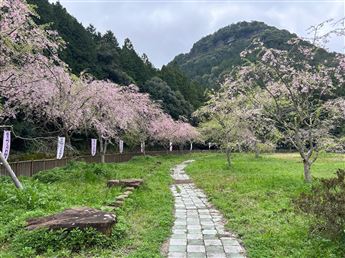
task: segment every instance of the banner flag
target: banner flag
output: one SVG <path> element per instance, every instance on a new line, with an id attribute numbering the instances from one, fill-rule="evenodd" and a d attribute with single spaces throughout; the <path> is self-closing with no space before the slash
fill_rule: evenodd
<path id="1" fill-rule="evenodd" d="M 145 149 L 145 142 L 141 142 L 141 153 L 144 153 Z"/>
<path id="2" fill-rule="evenodd" d="M 3 157 L 7 160 L 9 156 L 10 151 L 11 139 L 11 131 L 5 130 L 4 129 L 3 138 L 3 142 L 2 151 Z"/>
<path id="3" fill-rule="evenodd" d="M 169 150 L 172 151 L 173 149 L 173 144 L 170 140 L 169 146 Z"/>
<path id="4" fill-rule="evenodd" d="M 193 149 L 193 143 L 191 141 L 190 146 L 190 151 L 194 150 Z"/>
<path id="5" fill-rule="evenodd" d="M 123 153 L 124 145 L 124 144 L 123 140 L 120 140 L 119 143 L 119 150 L 121 154 Z"/>
<path id="6" fill-rule="evenodd" d="M 65 141 L 65 137 L 58 137 L 57 153 L 57 154 L 56 158 L 59 159 L 61 159 L 63 157 L 64 153 Z"/>
<path id="7" fill-rule="evenodd" d="M 91 155 L 94 156 L 95 156 L 95 155 L 97 151 L 97 139 L 91 139 Z"/>

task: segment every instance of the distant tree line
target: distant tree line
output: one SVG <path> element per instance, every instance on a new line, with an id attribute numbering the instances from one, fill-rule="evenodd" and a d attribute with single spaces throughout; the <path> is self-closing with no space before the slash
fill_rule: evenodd
<path id="1" fill-rule="evenodd" d="M 67 44 L 65 49 L 58 56 L 69 65 L 73 73 L 77 75 L 85 71 L 102 80 L 110 80 L 121 85 L 127 85 L 134 83 L 138 86 L 141 92 L 150 93 L 152 99 L 160 101 L 163 108 L 168 113 L 175 119 L 177 119 L 182 116 L 188 118 L 192 112 L 204 102 L 204 88 L 199 84 L 191 80 L 175 65 L 164 66 L 161 70 L 155 68 L 149 60 L 146 54 L 139 56 L 136 52 L 130 39 L 125 39 L 123 46 L 120 46 L 113 32 L 109 30 L 103 34 L 97 31 L 95 27 L 90 25 L 86 28 L 73 17 L 67 11 L 59 2 L 54 3 L 50 3 L 46 0 L 29 0 L 28 2 L 36 7 L 39 18 L 35 18 L 36 23 L 41 24 L 47 24 L 60 35 Z"/>

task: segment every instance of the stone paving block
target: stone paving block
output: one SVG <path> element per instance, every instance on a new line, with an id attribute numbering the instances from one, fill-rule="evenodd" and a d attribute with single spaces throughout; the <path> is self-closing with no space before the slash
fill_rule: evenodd
<path id="1" fill-rule="evenodd" d="M 240 253 L 242 250 L 243 249 L 239 246 L 230 246 L 224 245 L 224 249 L 226 253 Z"/>
<path id="2" fill-rule="evenodd" d="M 202 234 L 202 233 L 201 229 L 188 229 L 188 233 L 193 234 Z"/>
<path id="3" fill-rule="evenodd" d="M 188 255 L 184 252 L 169 252 L 168 257 L 169 258 L 186 258 L 187 256 Z"/>
<path id="4" fill-rule="evenodd" d="M 222 244 L 221 240 L 217 239 L 206 239 L 204 240 L 205 246 L 222 246 Z"/>
<path id="5" fill-rule="evenodd" d="M 187 229 L 173 229 L 172 232 L 173 230 L 173 234 L 186 234 L 187 233 Z"/>
<path id="6" fill-rule="evenodd" d="M 187 225 L 200 225 L 200 221 L 197 219 L 187 219 Z"/>
<path id="7" fill-rule="evenodd" d="M 173 239 L 187 239 L 187 234 L 174 234 L 170 237 Z"/>
<path id="8" fill-rule="evenodd" d="M 187 242 L 188 245 L 203 245 L 204 243 L 205 242 L 201 239 L 188 239 Z"/>
<path id="9" fill-rule="evenodd" d="M 215 230 L 217 229 L 213 226 L 215 225 L 201 225 L 202 229 L 205 230 Z"/>
<path id="10" fill-rule="evenodd" d="M 243 258 L 247 257 L 243 254 L 239 253 L 229 253 L 231 254 L 226 254 L 226 257 L 229 258 Z"/>
<path id="11" fill-rule="evenodd" d="M 203 235 L 201 234 L 187 234 L 187 239 L 203 239 Z"/>
<path id="12" fill-rule="evenodd" d="M 210 219 L 213 218 L 209 215 L 204 214 L 200 214 L 200 218 L 203 219 L 207 218 L 205 219 Z"/>
<path id="13" fill-rule="evenodd" d="M 209 230 L 205 229 L 201 232 L 205 235 L 213 235 L 217 234 L 217 231 L 215 230 Z"/>
<path id="14" fill-rule="evenodd" d="M 206 246 L 206 251 L 209 253 L 213 253 L 211 252 L 216 253 L 225 253 L 223 247 L 224 246 Z"/>
<path id="15" fill-rule="evenodd" d="M 201 231 L 201 226 L 199 225 L 187 225 L 187 229 L 200 229 Z"/>
<path id="16" fill-rule="evenodd" d="M 230 238 L 221 238 L 221 242 L 222 240 L 223 245 L 232 246 L 237 246 L 241 245 L 239 243 L 236 239 Z"/>
<path id="17" fill-rule="evenodd" d="M 186 245 L 170 245 L 169 248 L 169 252 L 186 252 Z"/>
<path id="18" fill-rule="evenodd" d="M 209 258 L 211 257 L 220 258 L 224 257 L 239 258 L 245 258 L 244 250 L 234 236 L 229 232 L 224 229 L 224 219 L 218 210 L 213 207 L 202 190 L 198 189 L 192 182 L 184 170 L 188 162 L 185 162 L 172 169 L 172 176 L 179 185 L 174 185 L 170 188 L 175 198 L 175 222 L 172 230 L 173 234 L 169 241 L 169 252 L 168 257 L 172 258 L 187 257 L 205 257 Z M 188 182 L 181 182 L 188 180 Z"/>
<path id="19" fill-rule="evenodd" d="M 221 252 L 207 252 L 207 258 L 227 258 L 226 254 Z"/>
<path id="20" fill-rule="evenodd" d="M 204 253 L 187 253 L 187 258 L 206 258 L 206 254 Z"/>
<path id="21" fill-rule="evenodd" d="M 176 229 L 185 229 L 188 227 L 185 225 L 174 225 L 173 228 Z"/>
<path id="22" fill-rule="evenodd" d="M 205 239 L 211 240 L 214 239 L 212 240 L 216 239 L 219 239 L 218 235 L 214 234 L 209 234 L 207 235 L 203 235 L 204 240 Z"/>
<path id="23" fill-rule="evenodd" d="M 176 239 L 172 238 L 171 240 L 170 238 L 169 244 L 172 245 L 187 245 L 187 239 Z"/>
<path id="24" fill-rule="evenodd" d="M 206 252 L 205 247 L 204 245 L 187 245 L 187 253 L 197 252 L 198 253 L 204 253 Z"/>

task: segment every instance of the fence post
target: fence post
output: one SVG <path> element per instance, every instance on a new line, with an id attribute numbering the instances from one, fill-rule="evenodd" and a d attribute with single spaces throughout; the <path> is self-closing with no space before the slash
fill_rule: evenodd
<path id="1" fill-rule="evenodd" d="M 33 176 L 33 160 L 31 160 L 30 169 L 30 176 Z"/>

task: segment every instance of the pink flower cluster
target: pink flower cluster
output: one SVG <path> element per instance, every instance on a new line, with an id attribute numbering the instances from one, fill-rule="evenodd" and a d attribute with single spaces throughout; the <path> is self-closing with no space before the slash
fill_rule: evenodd
<path id="1" fill-rule="evenodd" d="M 0 4 L 0 92 L 5 101 L 0 116 L 3 120 L 7 118 L 15 118 L 18 113 L 24 114 L 27 119 L 46 127 L 57 129 L 59 134 L 69 136 L 76 132 L 83 132 L 88 131 L 102 139 L 118 139 L 127 133 L 135 134 L 140 141 L 144 142 L 149 139 L 160 142 L 167 141 L 183 142 L 190 141 L 197 137 L 197 132 L 190 124 L 179 121 L 174 121 L 169 115 L 165 114 L 158 104 L 154 103 L 147 94 L 140 93 L 135 85 L 121 86 L 109 81 L 99 81 L 83 73 L 79 78 L 71 73 L 67 65 L 58 58 L 57 52 L 64 44 L 55 32 L 47 31 L 34 23 L 32 17 L 33 13 L 24 0 L 3 0 Z"/>

